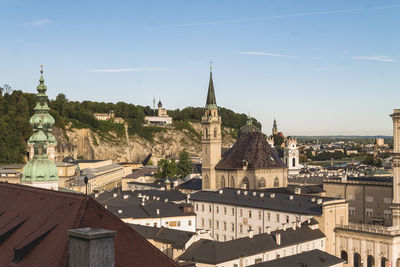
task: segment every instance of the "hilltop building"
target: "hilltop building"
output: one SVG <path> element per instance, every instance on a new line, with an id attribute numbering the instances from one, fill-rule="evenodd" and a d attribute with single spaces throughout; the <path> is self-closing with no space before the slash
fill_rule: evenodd
<path id="1" fill-rule="evenodd" d="M 222 121 L 216 101 L 215 93 L 211 69 L 206 104 L 202 121 L 202 137 L 201 141 L 202 147 L 202 185 L 203 189 L 217 189 L 226 187 L 237 188 L 252 189 L 278 187 L 283 187 L 287 186 L 287 181 L 288 169 L 268 143 L 261 132 L 256 126 L 252 124 L 252 120 L 249 116 L 247 123 L 239 129 L 239 136 L 235 144 L 221 156 L 222 141 L 221 143 L 221 127 Z"/>
<path id="2" fill-rule="evenodd" d="M 119 117 L 115 117 L 115 114 L 113 110 L 112 110 L 107 113 L 95 113 L 93 114 L 95 119 L 97 120 L 106 121 L 110 121 L 116 123 L 124 124 L 125 122 L 123 118 Z"/>
<path id="3" fill-rule="evenodd" d="M 24 166 L 21 182 L 23 184 L 38 187 L 56 190 L 58 189 L 58 184 L 59 180 L 57 167 L 54 162 L 49 159 L 55 157 L 54 149 L 57 143 L 51 132 L 55 121 L 53 117 L 49 113 L 50 109 L 47 104 L 48 98 L 46 94 L 47 88 L 44 84 L 43 71 L 43 66 L 41 66 L 41 76 L 39 80 L 40 83 L 37 87 L 38 94 L 37 95 L 37 103 L 34 109 L 36 113 L 31 117 L 30 122 L 33 128 L 33 134 L 28 141 L 28 149 L 31 160 Z"/>
<path id="4" fill-rule="evenodd" d="M 145 116 L 145 122 L 146 124 L 159 125 L 167 125 L 172 124 L 172 118 L 167 114 L 167 110 L 162 107 L 162 104 L 160 100 L 159 99 L 158 106 L 158 110 L 157 116 Z"/>

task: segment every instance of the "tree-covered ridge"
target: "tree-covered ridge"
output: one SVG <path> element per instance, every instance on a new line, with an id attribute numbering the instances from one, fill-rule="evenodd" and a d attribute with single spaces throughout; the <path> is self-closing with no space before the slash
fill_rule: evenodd
<path id="1" fill-rule="evenodd" d="M 89 128 L 98 133 L 101 138 L 110 138 L 109 132 L 114 132 L 120 137 L 124 137 L 124 129 L 123 125 L 107 121 L 99 121 L 94 118 L 93 113 L 107 113 L 112 110 L 116 117 L 121 117 L 127 122 L 130 135 L 137 135 L 151 141 L 155 133 L 166 129 L 160 127 L 144 126 L 144 117 L 153 115 L 153 110 L 148 106 L 143 106 L 131 104 L 123 102 L 114 103 L 110 103 L 87 101 L 71 101 L 63 94 L 59 94 L 55 99 L 49 100 L 50 114 L 55 118 L 55 126 L 64 130 L 69 123 L 75 128 Z M 32 129 L 29 123 L 30 118 L 33 114 L 37 95 L 16 90 L 5 90 L 0 87 L 0 163 L 23 163 L 26 152 L 26 142 L 32 134 Z M 188 122 L 200 122 L 203 114 L 203 108 L 188 107 L 182 110 L 177 109 L 167 112 L 174 120 L 173 127 L 179 130 L 187 129 L 194 138 L 198 139 L 201 137 Z M 223 126 L 234 129 L 233 136 L 236 136 L 239 128 L 246 123 L 246 114 L 238 114 L 226 108 L 220 108 Z M 260 123 L 254 120 L 253 123 L 260 127 Z"/>

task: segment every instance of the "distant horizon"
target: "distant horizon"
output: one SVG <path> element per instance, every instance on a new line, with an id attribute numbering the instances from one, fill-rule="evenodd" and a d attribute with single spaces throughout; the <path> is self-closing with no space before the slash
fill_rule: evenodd
<path id="1" fill-rule="evenodd" d="M 287 135 L 392 135 L 392 120 L 388 115 L 396 108 L 400 108 L 400 36 L 398 32 L 400 25 L 400 4 L 398 0 L 328 1 L 311 0 L 307 1 L 286 0 L 222 1 L 205 0 L 200 2 L 178 0 L 173 2 L 156 0 L 152 1 L 72 1 L 64 2 L 43 0 L 38 2 L 0 0 L 0 8 L 3 12 L 0 21 L 1 31 L 6 40 L 0 43 L 0 85 L 8 84 L 13 88 L 34 93 L 42 63 L 49 96 L 54 99 L 59 92 L 76 101 L 117 102 L 121 99 L 128 103 L 151 103 L 153 97 L 160 98 L 167 109 L 181 109 L 188 106 L 203 107 L 206 98 L 210 60 L 212 64 L 217 104 L 243 114 L 249 113 L 262 123 L 264 132 L 271 133 L 273 118 L 277 119 L 279 129 Z"/>

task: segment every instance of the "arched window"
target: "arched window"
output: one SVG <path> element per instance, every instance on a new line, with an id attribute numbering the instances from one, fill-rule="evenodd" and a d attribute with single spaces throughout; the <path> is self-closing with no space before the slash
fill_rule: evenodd
<path id="1" fill-rule="evenodd" d="M 372 255 L 368 255 L 367 260 L 367 267 L 374 267 L 375 265 L 375 261 L 373 256 Z M 396 266 L 398 266 L 397 264 Z"/>
<path id="2" fill-rule="evenodd" d="M 259 179 L 258 184 L 258 188 L 264 188 L 266 185 L 265 180 L 266 179 L 263 178 Z"/>
<path id="3" fill-rule="evenodd" d="M 342 250 L 341 253 L 341 259 L 345 261 L 346 264 L 348 261 L 348 255 L 346 251 Z"/>
<path id="4" fill-rule="evenodd" d="M 242 181 L 242 188 L 245 189 L 249 189 L 249 180 L 246 176 Z"/>
<path id="5" fill-rule="evenodd" d="M 209 189 L 210 187 L 210 183 L 208 175 L 205 175 L 203 181 L 202 189 Z"/>
<path id="6" fill-rule="evenodd" d="M 354 253 L 353 262 L 354 260 L 354 267 L 361 267 L 361 258 L 360 254 L 356 253 Z"/>
<path id="7" fill-rule="evenodd" d="M 381 267 L 387 267 L 387 265 L 388 259 L 384 257 L 382 257 L 381 260 Z"/>
<path id="8" fill-rule="evenodd" d="M 274 180 L 274 187 L 279 187 L 279 180 L 277 176 Z"/>
<path id="9" fill-rule="evenodd" d="M 235 180 L 233 176 L 231 176 L 230 182 L 230 186 L 231 188 L 235 188 Z"/>
<path id="10" fill-rule="evenodd" d="M 292 167 L 295 167 L 296 165 L 296 158 L 293 157 L 292 160 Z"/>
<path id="11" fill-rule="evenodd" d="M 205 130 L 205 136 L 207 139 L 208 135 L 208 127 L 206 127 Z"/>
<path id="12" fill-rule="evenodd" d="M 225 179 L 223 175 L 221 177 L 220 184 L 220 188 L 224 188 L 225 186 Z"/>
<path id="13" fill-rule="evenodd" d="M 218 132 L 217 127 L 215 127 L 214 130 L 214 136 L 216 139 L 217 135 L 217 130 Z"/>

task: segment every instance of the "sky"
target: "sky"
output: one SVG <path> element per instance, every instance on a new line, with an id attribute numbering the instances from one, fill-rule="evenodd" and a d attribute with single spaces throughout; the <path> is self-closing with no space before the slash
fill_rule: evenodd
<path id="1" fill-rule="evenodd" d="M 62 92 L 71 100 L 88 100 L 106 102 L 122 101 L 139 105 L 152 105 L 153 97 L 161 100 L 167 109 L 181 109 L 188 106 L 200 107 L 205 105 L 208 84 L 210 60 L 212 62 L 217 104 L 240 113 L 248 113 L 262 123 L 264 132 L 271 133 L 273 119 L 277 118 L 278 128 L 286 135 L 392 135 L 391 114 L 394 108 L 400 108 L 400 1 L 386 0 L 301 0 L 211 0 L 193 1 L 189 0 L 133 1 L 48 1 L 0 0 L 0 84 L 9 84 L 12 88 L 34 93 L 40 74 L 40 65 L 44 64 L 44 73 L 49 97 L 54 98 Z"/>

